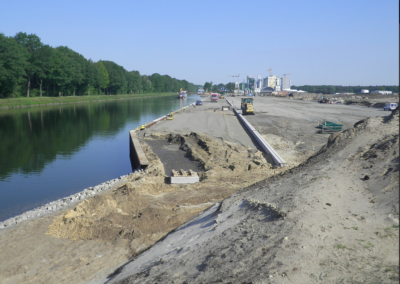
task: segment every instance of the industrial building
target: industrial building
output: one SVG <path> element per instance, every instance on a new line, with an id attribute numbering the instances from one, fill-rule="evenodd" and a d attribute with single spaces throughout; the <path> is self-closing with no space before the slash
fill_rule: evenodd
<path id="1" fill-rule="evenodd" d="M 263 81 L 260 75 L 258 75 L 258 79 L 256 83 L 256 88 L 261 89 L 263 86 Z"/>
<path id="2" fill-rule="evenodd" d="M 260 93 L 266 94 L 274 92 L 279 92 L 283 90 L 286 91 L 297 91 L 295 90 L 291 90 L 291 79 L 285 76 L 292 74 L 283 74 L 283 77 L 279 77 L 271 74 L 272 68 L 268 70 L 270 73 L 270 75 L 264 78 L 259 75 L 258 74 L 256 82 L 253 76 L 247 76 L 247 82 L 239 85 L 239 83 L 235 83 L 235 88 L 243 90 L 246 94 L 249 93 L 262 94 Z"/>
<path id="3" fill-rule="evenodd" d="M 280 78 L 274 75 L 271 75 L 263 79 L 263 87 L 269 87 L 275 90 L 276 91 L 280 91 L 281 89 L 281 83 Z"/>
<path id="4" fill-rule="evenodd" d="M 391 95 L 392 93 L 392 91 L 388 91 L 374 90 L 376 91 L 371 91 L 371 93 L 379 93 L 383 95 Z"/>
<path id="5" fill-rule="evenodd" d="M 255 94 L 260 93 L 261 90 L 263 86 L 263 81 L 260 75 L 257 76 L 258 80 L 257 78 L 255 89 L 254 92 Z"/>
<path id="6" fill-rule="evenodd" d="M 291 86 L 291 79 L 285 76 L 281 78 L 281 86 L 282 90 L 290 90 Z"/>
<path id="7" fill-rule="evenodd" d="M 247 85 L 246 83 L 247 89 L 246 87 L 245 92 L 246 94 L 250 93 L 254 93 L 256 85 L 255 86 L 255 81 L 254 77 L 250 75 L 251 76 L 247 76 Z"/>

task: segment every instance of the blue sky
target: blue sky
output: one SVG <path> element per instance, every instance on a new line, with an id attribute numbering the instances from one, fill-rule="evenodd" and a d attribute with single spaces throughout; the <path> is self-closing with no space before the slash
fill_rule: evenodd
<path id="1" fill-rule="evenodd" d="M 68 1 L 15 0 L 0 2 L 0 32 L 10 37 L 19 32 L 33 33 L 40 37 L 43 43 L 53 46 L 67 46 L 91 60 L 111 60 L 129 71 L 137 70 L 143 75 L 160 74 L 202 85 L 209 80 L 215 84 L 232 82 L 237 79 L 231 76 L 240 74 L 240 82 L 248 75 L 265 77 L 269 75 L 268 69 L 272 68 L 272 74 L 279 76 L 289 72 L 293 85 L 399 85 L 399 0 L 393 0 L 323 0 L 248 1 L 236 0 L 225 1 L 219 0 L 165 0 L 129 1 L 125 0 L 105 1 Z"/>

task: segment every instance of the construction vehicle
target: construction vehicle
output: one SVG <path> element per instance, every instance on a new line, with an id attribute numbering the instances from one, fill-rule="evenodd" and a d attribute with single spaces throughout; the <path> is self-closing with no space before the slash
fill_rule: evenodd
<path id="1" fill-rule="evenodd" d="M 241 98 L 241 105 L 242 115 L 251 114 L 255 114 L 253 106 L 253 98 L 245 97 L 246 98 Z"/>

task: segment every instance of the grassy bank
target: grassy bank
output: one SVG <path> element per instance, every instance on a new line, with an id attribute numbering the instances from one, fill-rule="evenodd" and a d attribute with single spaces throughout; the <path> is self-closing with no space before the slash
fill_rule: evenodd
<path id="1" fill-rule="evenodd" d="M 57 97 L 30 97 L 28 98 L 24 97 L 18 98 L 14 98 L 0 99 L 0 109 L 41 106 L 50 105 L 67 104 L 85 102 L 91 102 L 111 100 L 130 99 L 134 98 L 149 97 L 170 96 L 177 95 L 174 93 L 152 93 L 148 94 L 141 94 L 119 95 L 107 95 L 85 96 L 79 96 Z"/>

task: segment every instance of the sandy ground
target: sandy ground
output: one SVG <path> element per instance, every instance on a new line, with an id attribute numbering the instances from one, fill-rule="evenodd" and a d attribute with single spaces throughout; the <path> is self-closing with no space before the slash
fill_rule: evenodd
<path id="1" fill-rule="evenodd" d="M 21 223 L 16 226 L 0 231 L 0 283 L 102 283 L 106 281 L 126 283 L 209 283 L 219 279 L 223 282 L 286 283 L 326 283 L 376 281 L 389 284 L 398 279 L 398 199 L 398 117 L 387 122 L 380 117 L 389 113 L 378 112 L 377 117 L 362 123 L 355 129 L 351 125 L 364 117 L 375 116 L 374 109 L 347 106 L 343 109 L 325 105 L 318 115 L 319 104 L 300 101 L 286 108 L 288 100 L 272 98 L 264 104 L 257 97 L 256 115 L 247 118 L 276 150 L 279 154 L 290 162 L 290 168 L 277 168 L 268 163 L 269 158 L 260 152 L 230 111 L 221 111 L 224 102 L 208 103 L 176 116 L 173 121 L 163 122 L 143 132 L 142 143 L 151 164 L 147 173 L 133 174 L 117 187 L 110 191 L 84 201 L 77 206 L 49 216 Z M 170 185 L 166 177 L 163 164 L 146 143 L 151 140 L 162 140 L 180 147 L 200 168 L 200 183 L 189 185 Z M 316 121 L 328 117 L 332 120 L 339 117 L 348 130 L 337 135 L 316 134 Z"/>
<path id="2" fill-rule="evenodd" d="M 358 123 L 354 128 L 330 136 L 328 141 L 317 154 L 295 168 L 239 191 L 180 227 L 162 241 L 133 261 L 124 266 L 110 283 L 399 283 L 399 154 L 399 138 L 398 133 L 399 119 L 398 110 L 395 115 L 387 119 L 379 117 L 370 118 Z"/>

